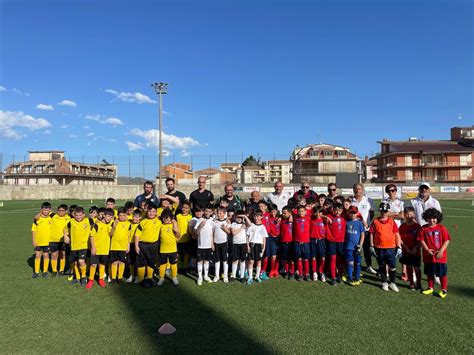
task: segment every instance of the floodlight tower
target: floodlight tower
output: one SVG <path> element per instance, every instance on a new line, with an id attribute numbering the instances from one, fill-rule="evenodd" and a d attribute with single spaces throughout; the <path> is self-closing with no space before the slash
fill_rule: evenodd
<path id="1" fill-rule="evenodd" d="M 159 159 L 158 182 L 158 195 L 161 195 L 162 175 L 162 161 L 163 157 L 162 140 L 162 117 L 163 113 L 162 106 L 163 106 L 162 99 L 162 95 L 167 94 L 168 87 L 168 83 L 160 82 L 156 82 L 150 85 L 155 88 L 155 92 L 159 98 L 159 120 L 158 124 L 159 128 Z"/>

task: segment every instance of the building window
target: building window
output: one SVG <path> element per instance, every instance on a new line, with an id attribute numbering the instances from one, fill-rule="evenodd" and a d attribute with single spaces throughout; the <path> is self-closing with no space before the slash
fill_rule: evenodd
<path id="1" fill-rule="evenodd" d="M 337 151 L 337 156 L 339 157 L 346 156 L 346 151 Z"/>
<path id="2" fill-rule="evenodd" d="M 327 157 L 332 157 L 333 153 L 332 151 L 324 151 L 324 156 Z"/>

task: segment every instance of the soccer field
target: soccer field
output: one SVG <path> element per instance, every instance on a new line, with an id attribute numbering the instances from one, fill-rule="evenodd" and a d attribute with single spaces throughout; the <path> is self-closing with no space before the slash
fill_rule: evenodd
<path id="1" fill-rule="evenodd" d="M 37 212 L 42 201 L 5 202 L 0 209 L 0 239 L 2 244 L 1 353 L 36 353 L 40 352 L 101 353 L 123 352 L 130 353 L 314 353 L 319 352 L 344 353 L 426 353 L 431 352 L 470 353 L 474 351 L 473 317 L 474 311 L 474 281 L 472 265 L 474 245 L 474 218 L 472 205 L 470 201 L 441 201 L 445 218 L 443 222 L 451 233 L 452 241 L 448 248 L 448 297 L 444 300 L 434 296 L 427 296 L 408 290 L 406 283 L 399 281 L 400 293 L 384 292 L 380 289 L 380 281 L 372 276 L 365 276 L 361 288 L 342 285 L 334 287 L 318 282 L 301 282 L 276 279 L 249 286 L 242 283 L 197 285 L 194 280 L 180 275 L 180 285 L 176 288 L 168 281 L 160 288 L 144 289 L 136 285 L 113 286 L 102 289 L 95 285 L 90 291 L 78 285 L 70 286 L 65 278 L 31 279 L 32 269 L 28 261 L 33 253 L 30 228 L 33 215 Z M 178 329 L 173 335 L 158 335 L 157 329 L 167 321 Z M 83 201 L 82 206 L 90 206 L 92 201 Z M 69 205 L 79 201 L 63 201 Z M 54 209 L 59 201 L 53 201 Z"/>

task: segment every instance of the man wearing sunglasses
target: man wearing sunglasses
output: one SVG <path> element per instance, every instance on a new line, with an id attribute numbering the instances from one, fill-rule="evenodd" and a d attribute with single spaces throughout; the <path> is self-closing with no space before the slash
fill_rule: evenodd
<path id="1" fill-rule="evenodd" d="M 404 202 L 397 197 L 397 186 L 393 184 L 388 184 L 385 188 L 385 192 L 389 196 L 381 201 L 388 203 L 390 207 L 390 212 L 388 212 L 388 217 L 391 217 L 396 223 L 399 228 L 403 219 Z"/>
<path id="2" fill-rule="evenodd" d="M 328 193 L 326 197 L 327 199 L 331 199 L 333 200 L 337 195 L 337 191 L 336 193 L 337 187 L 336 183 L 329 183 L 327 188 L 328 192 Z"/>
<path id="3" fill-rule="evenodd" d="M 310 189 L 310 187 L 309 182 L 306 182 L 306 181 L 301 184 L 301 189 L 294 193 L 293 198 L 297 199 L 299 197 L 297 196 L 302 196 L 307 200 L 310 198 L 314 198 L 317 202 L 318 198 L 318 196 L 316 192 Z"/>
<path id="4" fill-rule="evenodd" d="M 430 184 L 427 182 L 421 182 L 418 189 L 418 196 L 410 201 L 412 206 L 415 211 L 415 216 L 416 222 L 422 226 L 428 223 L 422 218 L 422 214 L 429 208 L 434 208 L 441 212 L 442 212 L 441 207 L 439 201 L 434 198 L 430 195 Z"/>

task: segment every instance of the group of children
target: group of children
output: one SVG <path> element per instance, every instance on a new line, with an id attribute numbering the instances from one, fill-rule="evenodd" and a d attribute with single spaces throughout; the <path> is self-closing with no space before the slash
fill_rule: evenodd
<path id="1" fill-rule="evenodd" d="M 433 294 L 435 275 L 441 280 L 440 298 L 447 295 L 447 263 L 446 249 L 450 239 L 448 231 L 441 224 L 443 214 L 435 209 L 427 209 L 422 217 L 429 223 L 422 227 L 416 223 L 413 207 L 405 207 L 404 221 L 399 228 L 392 218 L 388 216 L 389 205 L 383 201 L 379 207 L 380 214 L 368 227 L 355 205 L 344 199 L 307 199 L 299 197 L 290 201 L 280 214 L 276 206 L 260 200 L 257 208 L 236 211 L 226 208 L 225 202 L 218 206 L 192 207 L 188 200 L 180 205 L 174 200 L 162 199 L 159 207 L 145 200 L 138 209 L 130 201 L 117 211 L 114 198 L 108 199 L 104 208 L 91 207 L 87 218 L 83 207 L 60 205 L 54 214 L 48 201 L 42 204 L 40 213 L 35 216 L 32 228 L 35 253 L 34 278 L 40 275 L 41 258 L 43 258 L 43 277 L 49 277 L 49 259 L 53 276 L 65 274 L 67 255 L 70 261 L 70 281 L 91 288 L 96 281 L 101 288 L 106 286 L 106 278 L 110 283 L 135 282 L 147 287 L 164 285 L 165 275 L 169 272 L 172 283 L 178 285 L 178 263 L 182 263 L 184 272 L 191 274 L 197 272 L 197 284 L 222 281 L 226 283 L 238 280 L 250 284 L 281 276 L 300 281 L 325 281 L 328 276 L 332 285 L 344 282 L 354 287 L 361 284 L 361 257 L 364 240 L 369 237 L 371 254 L 376 257 L 383 290 L 399 291 L 395 283 L 397 258 L 407 267 L 411 290 L 421 289 L 421 250 L 429 285 L 422 294 Z M 210 268 L 213 264 L 214 278 L 210 278 Z"/>

